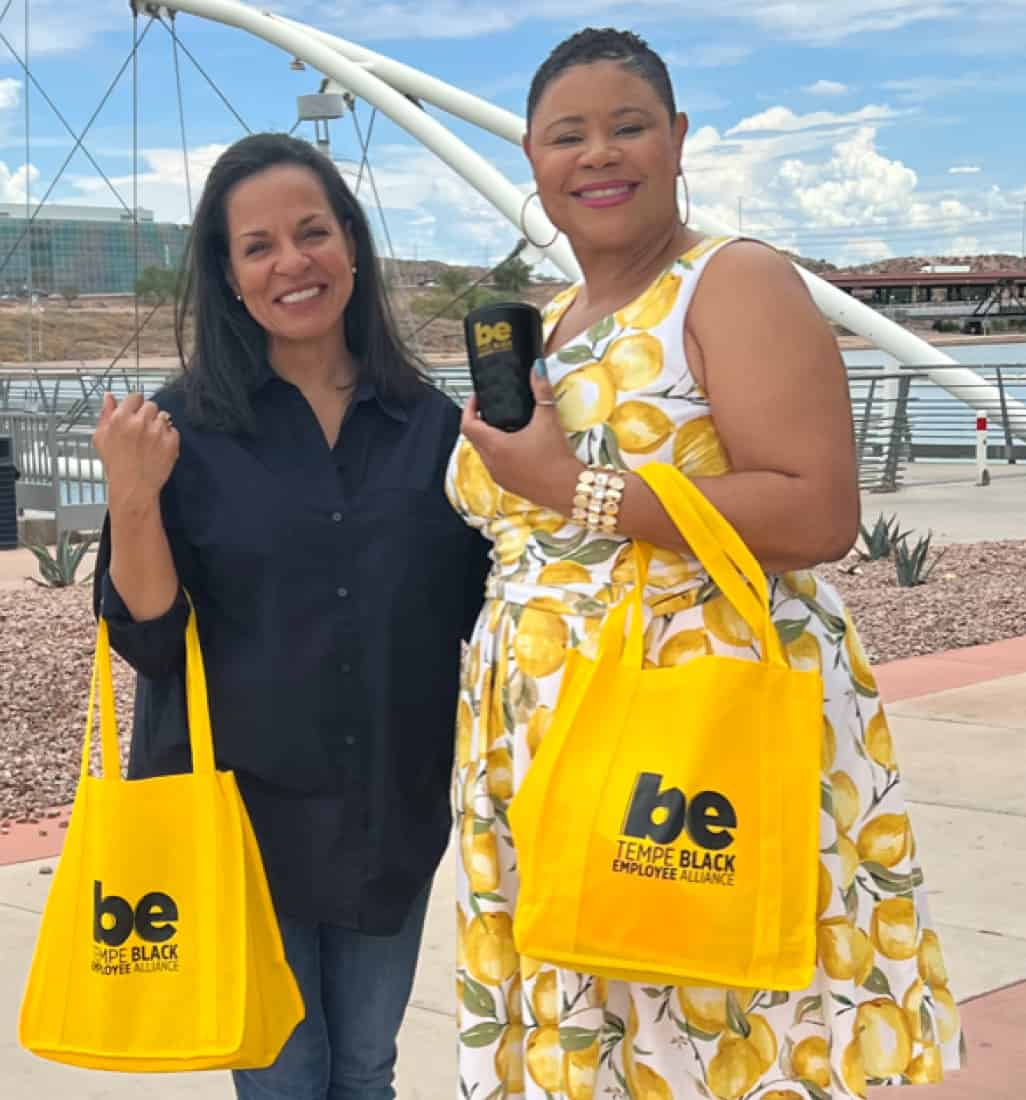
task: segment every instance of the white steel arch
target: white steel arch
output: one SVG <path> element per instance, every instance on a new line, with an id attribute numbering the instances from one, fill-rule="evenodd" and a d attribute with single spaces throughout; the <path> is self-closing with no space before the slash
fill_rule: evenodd
<path id="1" fill-rule="evenodd" d="M 131 0 L 140 15 L 165 10 L 184 12 L 251 33 L 306 63 L 382 112 L 444 161 L 519 229 L 524 193 L 480 155 L 406 98 L 411 95 L 518 145 L 524 130 L 524 121 L 517 116 L 409 66 L 292 19 L 256 9 L 237 0 L 176 0 L 170 5 Z M 999 389 L 947 354 L 810 272 L 797 268 L 819 309 L 829 319 L 868 340 L 900 363 L 925 367 L 932 381 L 971 408 L 982 410 L 998 422 L 1006 414 L 1013 434 L 1026 442 L 1026 404 L 1006 396 L 1003 408 Z M 580 270 L 565 238 L 561 237 L 542 252 L 570 279 L 580 278 Z M 528 205 L 524 223 L 531 239 L 550 240 L 555 230 L 536 202 Z M 730 236 L 731 228 L 693 207 L 691 221 L 700 231 Z"/>

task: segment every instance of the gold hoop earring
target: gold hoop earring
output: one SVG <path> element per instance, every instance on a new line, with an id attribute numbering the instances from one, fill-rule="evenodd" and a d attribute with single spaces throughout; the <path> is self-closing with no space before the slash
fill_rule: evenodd
<path id="1" fill-rule="evenodd" d="M 527 231 L 525 221 L 526 209 L 531 200 L 539 196 L 536 189 L 535 191 L 527 195 L 522 205 L 519 218 L 519 227 L 525 240 L 534 247 L 540 250 L 544 250 L 552 246 L 560 235 L 560 230 L 557 228 L 553 237 L 550 241 L 544 244 L 540 244 L 532 239 Z"/>

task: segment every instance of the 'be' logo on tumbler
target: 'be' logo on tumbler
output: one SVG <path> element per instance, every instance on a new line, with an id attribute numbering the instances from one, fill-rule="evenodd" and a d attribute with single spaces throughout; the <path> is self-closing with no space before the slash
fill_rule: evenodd
<path id="1" fill-rule="evenodd" d="M 473 332 L 475 346 L 479 352 L 485 352 L 489 350 L 499 350 L 491 345 L 509 346 L 512 336 L 512 326 L 506 322 L 499 322 L 493 325 L 475 321 Z"/>

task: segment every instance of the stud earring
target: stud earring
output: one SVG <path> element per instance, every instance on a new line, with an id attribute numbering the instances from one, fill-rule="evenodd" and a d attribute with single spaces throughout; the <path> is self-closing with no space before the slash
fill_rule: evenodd
<path id="1" fill-rule="evenodd" d="M 353 275 L 355 276 L 357 273 L 357 265 L 354 264 L 351 269 Z"/>

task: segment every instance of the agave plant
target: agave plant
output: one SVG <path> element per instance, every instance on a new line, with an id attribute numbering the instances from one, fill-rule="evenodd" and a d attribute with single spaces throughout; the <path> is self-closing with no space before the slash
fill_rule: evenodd
<path id="1" fill-rule="evenodd" d="M 41 580 L 32 580 L 41 587 L 61 588 L 75 585 L 77 571 L 85 555 L 98 537 L 94 534 L 81 536 L 80 541 L 72 545 L 69 532 L 64 531 L 59 538 L 55 554 L 51 554 L 48 547 L 38 544 L 29 544 L 28 548 L 37 559 Z"/>
<path id="2" fill-rule="evenodd" d="M 888 558 L 896 548 L 908 535 L 910 531 L 900 531 L 896 513 L 887 518 L 882 512 L 877 519 L 871 531 L 864 524 L 860 524 L 860 532 L 864 548 L 856 548 L 861 560 L 874 561 Z"/>
<path id="3" fill-rule="evenodd" d="M 938 563 L 946 551 L 946 547 L 937 554 L 927 567 L 927 558 L 929 553 L 932 531 L 924 538 L 919 539 L 911 550 L 905 541 L 899 542 L 895 548 L 895 567 L 899 585 L 905 587 L 915 587 L 926 583 Z"/>

